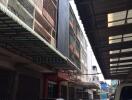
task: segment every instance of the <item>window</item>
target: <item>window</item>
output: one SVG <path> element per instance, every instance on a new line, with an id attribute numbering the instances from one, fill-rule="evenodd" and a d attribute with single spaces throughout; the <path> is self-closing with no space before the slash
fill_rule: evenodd
<path id="1" fill-rule="evenodd" d="M 48 82 L 48 99 L 53 99 L 58 97 L 56 97 L 57 95 L 57 86 L 55 82 Z"/>
<path id="2" fill-rule="evenodd" d="M 81 89 L 77 89 L 76 91 L 77 97 L 78 99 L 82 99 L 83 97 L 83 90 Z"/>
<path id="3" fill-rule="evenodd" d="M 93 66 L 93 70 L 95 70 L 96 72 L 97 68 L 96 66 L 95 66 Z"/>
<path id="4" fill-rule="evenodd" d="M 61 97 L 65 99 L 66 100 L 67 100 L 67 86 L 62 85 L 61 88 Z"/>
<path id="5" fill-rule="evenodd" d="M 127 86 L 123 88 L 121 92 L 120 99 L 121 100 L 132 100 L 132 86 Z"/>
<path id="6" fill-rule="evenodd" d="M 69 87 L 69 100 L 75 100 L 75 91 L 74 87 Z"/>
<path id="7" fill-rule="evenodd" d="M 69 51 L 70 49 L 69 56 L 70 58 L 79 68 L 80 64 L 80 45 L 79 41 L 78 41 L 76 36 L 75 35 L 71 33 L 72 31 L 71 27 L 70 29 L 71 29 L 70 33 L 69 34 Z"/>
<path id="8" fill-rule="evenodd" d="M 55 2 L 55 0 L 44 0 L 43 3 L 44 4 L 43 7 L 49 14 L 53 20 L 56 22 L 56 16 L 57 16 L 57 3 Z M 56 3 L 56 4 L 55 4 Z"/>

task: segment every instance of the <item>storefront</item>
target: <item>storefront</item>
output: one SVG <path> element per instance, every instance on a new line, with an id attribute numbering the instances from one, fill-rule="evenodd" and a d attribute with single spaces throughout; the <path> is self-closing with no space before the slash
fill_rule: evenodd
<path id="1" fill-rule="evenodd" d="M 63 99 L 67 100 L 67 93 L 69 77 L 68 74 L 62 71 L 57 71 L 59 72 L 53 73 L 43 74 L 44 84 L 44 98 L 47 100 L 55 100 L 57 98 L 65 98 Z"/>
<path id="2" fill-rule="evenodd" d="M 40 86 L 41 78 L 40 74 L 37 73 L 39 72 L 31 71 L 26 69 L 19 71 L 19 68 L 16 72 L 16 70 L 13 70 L 1 68 L 0 71 L 0 100 L 39 100 L 40 98 Z M 35 73 L 35 77 L 34 75 Z M 27 71 L 24 71 L 25 70 Z"/>

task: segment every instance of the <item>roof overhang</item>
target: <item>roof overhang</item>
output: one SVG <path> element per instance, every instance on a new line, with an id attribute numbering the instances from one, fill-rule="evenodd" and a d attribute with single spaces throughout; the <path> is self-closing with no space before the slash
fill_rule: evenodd
<path id="1" fill-rule="evenodd" d="M 101 69 L 103 73 L 105 78 L 110 79 L 124 79 L 128 78 L 128 79 L 132 78 L 132 74 L 131 76 L 130 74 L 132 70 L 132 49 L 131 51 L 132 45 L 132 38 L 131 40 L 132 26 L 132 16 L 131 12 L 132 10 L 132 1 L 130 0 L 82 0 L 75 0 L 79 14 L 83 23 L 86 33 L 88 37 L 93 50 L 98 62 Z M 109 18 L 112 16 L 112 19 Z"/>
<path id="2" fill-rule="evenodd" d="M 47 66 L 51 69 L 63 69 L 72 70 L 76 70 L 80 72 L 80 69 L 66 57 L 53 47 L 44 39 L 37 33 L 31 28 L 27 25 L 13 13 L 7 9 L 4 5 L 0 3 L 0 47 L 1 47 L 16 54 L 25 58 L 31 61 L 36 64 L 43 66 Z"/>
<path id="3" fill-rule="evenodd" d="M 90 89 L 100 89 L 100 86 L 97 84 L 93 82 L 77 82 L 76 84 L 85 88 Z"/>
<path id="4" fill-rule="evenodd" d="M 90 83 L 87 82 L 83 84 L 85 85 L 83 86 L 87 86 L 88 89 L 100 89 L 100 86 L 99 85 L 95 83 L 92 83 L 88 82 Z"/>

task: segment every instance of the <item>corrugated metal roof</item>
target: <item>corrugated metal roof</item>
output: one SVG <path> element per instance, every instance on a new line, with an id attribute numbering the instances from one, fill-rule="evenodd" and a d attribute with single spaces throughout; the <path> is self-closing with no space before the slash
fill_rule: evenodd
<path id="1" fill-rule="evenodd" d="M 132 40 L 131 36 L 132 30 L 132 13 L 131 15 L 132 7 L 132 1 L 130 0 L 75 0 L 80 16 L 84 26 L 86 32 L 91 44 L 96 57 L 101 69 L 103 73 L 105 78 L 110 79 L 124 79 L 128 78 L 128 79 L 132 77 L 130 74 L 132 70 L 131 64 L 132 58 L 131 60 L 132 54 L 132 49 L 131 51 L 132 45 Z"/>

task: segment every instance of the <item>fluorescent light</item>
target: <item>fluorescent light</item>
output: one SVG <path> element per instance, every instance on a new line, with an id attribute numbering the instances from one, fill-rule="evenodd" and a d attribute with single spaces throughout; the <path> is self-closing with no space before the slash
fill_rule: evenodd
<path id="1" fill-rule="evenodd" d="M 125 62 L 123 63 L 118 63 L 110 64 L 110 67 L 116 66 L 120 65 L 118 66 L 123 65 L 128 65 L 132 64 L 132 62 Z"/>
<path id="2" fill-rule="evenodd" d="M 132 18 L 132 10 L 128 10 L 128 14 L 127 18 Z"/>
<path id="3" fill-rule="evenodd" d="M 116 26 L 125 24 L 125 20 L 121 20 L 123 21 L 120 21 L 108 23 L 108 27 Z"/>
<path id="4" fill-rule="evenodd" d="M 111 73 L 116 73 L 116 71 L 112 71 L 109 73 L 113 74 Z"/>
<path id="5" fill-rule="evenodd" d="M 127 62 L 123 63 L 119 63 L 119 65 L 127 65 L 132 64 L 132 62 Z"/>
<path id="6" fill-rule="evenodd" d="M 132 37 L 132 33 L 128 33 L 130 34 L 124 34 L 123 37 Z"/>
<path id="7" fill-rule="evenodd" d="M 119 70 L 115 71 L 111 71 L 110 73 L 113 74 L 117 73 L 115 74 L 121 73 L 125 73 L 129 72 L 129 70 L 117 71 Z"/>
<path id="8" fill-rule="evenodd" d="M 121 70 L 123 71 L 117 70 L 117 73 L 125 72 L 129 72 L 129 70 Z"/>
<path id="9" fill-rule="evenodd" d="M 118 69 L 116 68 L 110 68 L 111 71 L 116 70 Z"/>
<path id="10" fill-rule="evenodd" d="M 132 67 L 119 67 L 118 69 L 120 70 L 121 69 L 131 69 Z"/>
<path id="11" fill-rule="evenodd" d="M 132 23 L 132 19 L 127 19 L 127 23 Z"/>
<path id="12" fill-rule="evenodd" d="M 122 49 L 121 52 L 131 52 L 132 50 L 132 48 L 127 48 L 129 49 Z"/>
<path id="13" fill-rule="evenodd" d="M 114 35 L 116 36 L 111 36 L 110 35 L 109 40 L 115 39 L 119 38 L 117 39 L 122 38 L 122 35 Z"/>
<path id="14" fill-rule="evenodd" d="M 119 73 L 129 72 L 127 71 L 129 70 L 123 71 L 115 71 L 117 70 L 109 72 L 112 74 Z"/>
<path id="15" fill-rule="evenodd" d="M 126 41 L 124 42 L 128 41 L 132 41 L 132 37 L 127 37 L 123 38 L 123 41 Z"/>
<path id="16" fill-rule="evenodd" d="M 129 74 L 127 73 L 114 73 L 110 75 L 117 76 L 115 75 L 120 75 Z"/>
<path id="17" fill-rule="evenodd" d="M 120 60 L 127 60 L 132 59 L 132 57 L 124 57 L 120 58 Z"/>
<path id="18" fill-rule="evenodd" d="M 120 50 L 112 50 L 114 51 L 109 51 L 109 54 L 116 54 L 120 52 Z"/>
<path id="19" fill-rule="evenodd" d="M 128 69 L 132 69 L 132 67 L 120 67 L 116 68 L 110 68 L 111 71 L 118 70 L 122 70 L 125 69 L 123 70 Z"/>
<path id="20" fill-rule="evenodd" d="M 110 67 L 115 66 L 117 66 L 117 63 L 113 64 L 110 64 Z"/>
<path id="21" fill-rule="evenodd" d="M 110 58 L 110 62 L 117 61 L 118 61 L 118 58 Z"/>
<path id="22" fill-rule="evenodd" d="M 121 41 L 121 39 L 116 39 L 114 40 L 109 40 L 109 44 L 118 43 L 122 42 Z"/>
<path id="23" fill-rule="evenodd" d="M 109 44 L 116 43 L 117 43 L 121 42 L 122 36 L 123 35 L 117 35 L 115 36 L 110 36 L 109 39 Z M 126 41 L 124 42 L 128 41 L 132 41 L 132 33 L 128 33 L 130 34 L 124 34 L 123 37 L 123 41 Z"/>
<path id="24" fill-rule="evenodd" d="M 125 19 L 126 13 L 126 11 L 121 11 L 119 12 L 111 13 L 107 14 L 108 22 L 110 22 L 118 20 Z"/>

